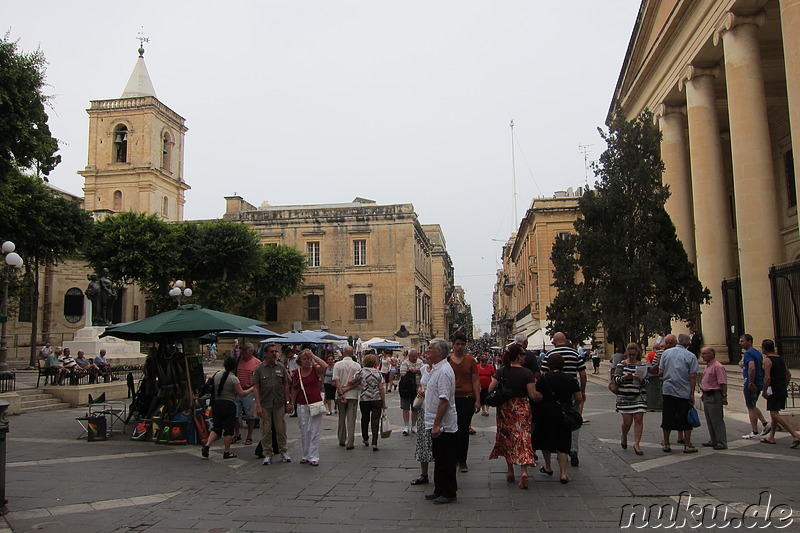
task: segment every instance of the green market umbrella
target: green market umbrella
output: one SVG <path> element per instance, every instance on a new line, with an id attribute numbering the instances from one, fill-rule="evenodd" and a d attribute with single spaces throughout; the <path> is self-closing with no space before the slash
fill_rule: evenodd
<path id="1" fill-rule="evenodd" d="M 108 327 L 100 337 L 112 336 L 126 340 L 153 341 L 161 341 L 170 339 L 191 338 L 196 338 L 209 333 L 231 330 L 243 329 L 249 326 L 264 324 L 264 322 L 240 316 L 203 308 L 197 305 L 190 304 L 181 306 L 176 309 L 137 321 Z"/>

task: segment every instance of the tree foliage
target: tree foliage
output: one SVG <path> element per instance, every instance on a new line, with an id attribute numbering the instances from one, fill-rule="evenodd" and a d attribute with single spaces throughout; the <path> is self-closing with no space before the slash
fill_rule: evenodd
<path id="1" fill-rule="evenodd" d="M 557 332 L 564 332 L 568 338 L 575 342 L 582 342 L 593 335 L 596 329 L 598 320 L 591 304 L 586 295 L 585 284 L 581 282 L 576 282 L 576 277 L 579 271 L 577 252 L 578 237 L 574 234 L 561 234 L 556 239 L 553 246 L 551 256 L 554 267 L 553 272 L 553 285 L 558 291 L 552 303 L 546 309 L 548 320 L 547 332 L 551 337 Z"/>
<path id="2" fill-rule="evenodd" d="M 647 112 L 628 122 L 619 111 L 611 121 L 607 132 L 599 132 L 608 145 L 593 168 L 599 181 L 579 201 L 581 216 L 575 224 L 577 235 L 576 249 L 583 275 L 585 300 L 580 304 L 591 306 L 608 331 L 608 341 L 624 343 L 633 341 L 644 345 L 653 333 L 669 331 L 671 319 L 692 320 L 695 306 L 709 300 L 710 292 L 701 285 L 664 207 L 670 190 L 660 182 L 664 166 L 660 156 L 660 133 L 652 126 L 652 114 Z"/>
<path id="3" fill-rule="evenodd" d="M 45 108 L 48 98 L 42 93 L 45 82 L 45 71 L 46 61 L 43 54 L 40 50 L 26 54 L 18 50 L 17 42 L 10 40 L 7 33 L 0 41 L 0 179 L 8 179 L 10 173 L 16 170 L 31 170 L 46 177 L 60 161 L 61 157 L 57 155 L 58 143 L 51 135 L 47 122 L 48 118 Z"/>
<path id="4" fill-rule="evenodd" d="M 173 307 L 174 303 L 168 295 L 169 283 L 178 279 L 185 280 L 194 292 L 190 301 L 205 307 L 228 312 L 262 316 L 268 298 L 282 299 L 300 288 L 305 268 L 305 256 L 299 252 L 286 246 L 271 247 L 260 245 L 257 233 L 242 224 L 224 221 L 211 221 L 167 223 L 155 216 L 128 212 L 109 217 L 96 224 L 94 236 L 86 250 L 86 258 L 95 269 L 108 268 L 112 278 L 121 284 L 136 283 L 146 292 L 159 312 Z"/>

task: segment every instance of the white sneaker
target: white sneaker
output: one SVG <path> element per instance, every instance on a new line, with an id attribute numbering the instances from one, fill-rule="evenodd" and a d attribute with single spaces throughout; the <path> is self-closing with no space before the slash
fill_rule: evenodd
<path id="1" fill-rule="evenodd" d="M 407 436 L 409 435 L 409 431 L 407 428 L 403 430 L 402 435 Z"/>
<path id="2" fill-rule="evenodd" d="M 417 431 L 416 427 L 412 427 L 411 429 L 411 433 L 413 434 L 417 434 Z"/>
<path id="3" fill-rule="evenodd" d="M 761 434 L 757 432 L 753 432 L 755 433 L 746 434 L 741 437 L 744 439 L 753 439 L 758 437 L 762 435 Z"/>
<path id="4" fill-rule="evenodd" d="M 262 465 L 270 465 L 271 463 L 271 456 L 267 456 L 267 458 L 266 456 L 262 462 Z"/>
<path id="5" fill-rule="evenodd" d="M 767 421 L 766 425 L 764 425 L 760 435 L 761 436 L 767 435 L 771 430 L 771 423 Z"/>
<path id="6" fill-rule="evenodd" d="M 287 452 L 281 452 L 281 458 L 282 462 L 286 463 L 290 463 L 291 461 L 291 459 Z"/>

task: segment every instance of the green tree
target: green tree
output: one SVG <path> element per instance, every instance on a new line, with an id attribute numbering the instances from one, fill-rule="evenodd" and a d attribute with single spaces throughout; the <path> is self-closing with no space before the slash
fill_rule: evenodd
<path id="1" fill-rule="evenodd" d="M 280 301 L 301 289 L 304 279 L 304 274 L 307 268 L 307 260 L 306 255 L 292 247 L 282 245 L 260 245 L 256 257 L 256 264 L 250 279 L 250 287 L 252 294 L 248 304 L 245 308 L 250 311 L 249 316 L 266 317 L 266 306 L 272 301 Z"/>
<path id="2" fill-rule="evenodd" d="M 76 256 L 87 240 L 91 232 L 93 221 L 89 213 L 83 210 L 78 202 L 58 194 L 36 177 L 24 175 L 13 168 L 0 183 L 0 204 L 2 211 L 0 218 L 0 234 L 14 241 L 18 252 L 25 260 L 25 278 L 31 284 L 22 292 L 30 295 L 32 312 L 31 329 L 31 347 L 30 364 L 35 365 L 36 355 L 39 272 L 41 266 L 54 263 L 70 257 Z"/>
<path id="3" fill-rule="evenodd" d="M 26 54 L 18 50 L 17 41 L 9 41 L 9 33 L 0 40 L 0 179 L 10 179 L 10 173 L 16 170 L 31 170 L 42 176 L 47 176 L 60 161 L 60 155 L 56 155 L 58 143 L 51 135 L 45 110 L 48 99 L 42 92 L 45 82 L 45 71 L 46 61 L 43 54 L 40 50 Z"/>
<path id="4" fill-rule="evenodd" d="M 621 112 L 616 112 L 606 131 L 598 130 L 608 145 L 593 168 L 599 181 L 578 201 L 582 217 L 575 224 L 577 235 L 577 250 L 583 274 L 586 299 L 584 305 L 592 306 L 608 331 L 609 341 L 624 343 L 633 341 L 645 345 L 651 334 L 668 331 L 671 319 L 691 320 L 695 306 L 709 301 L 710 292 L 701 285 L 681 243 L 677 237 L 673 223 L 663 207 L 669 195 L 668 187 L 660 183 L 664 166 L 660 156 L 660 132 L 652 126 L 652 113 L 646 112 L 627 122 Z"/>
<path id="5" fill-rule="evenodd" d="M 554 265 L 553 274 L 553 285 L 557 290 L 556 296 L 546 310 L 548 320 L 547 333 L 551 337 L 557 332 L 564 332 L 568 338 L 574 342 L 582 342 L 594 334 L 598 321 L 591 304 L 587 297 L 584 282 L 576 282 L 576 277 L 579 271 L 579 267 L 576 248 L 578 243 L 578 238 L 576 234 L 569 233 L 560 235 L 556 239 L 552 248 L 551 259 Z"/>

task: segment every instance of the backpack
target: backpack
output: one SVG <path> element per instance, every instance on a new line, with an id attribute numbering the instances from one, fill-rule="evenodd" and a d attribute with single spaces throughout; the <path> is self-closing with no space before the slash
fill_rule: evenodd
<path id="1" fill-rule="evenodd" d="M 412 399 L 416 396 L 417 392 L 416 378 L 413 371 L 410 370 L 400 378 L 398 387 L 399 397 L 406 399 Z"/>
<path id="2" fill-rule="evenodd" d="M 216 388 L 214 382 L 214 377 L 219 372 L 217 372 L 206 380 L 200 392 L 200 397 L 209 397 L 209 405 L 212 407 L 216 398 Z"/>

